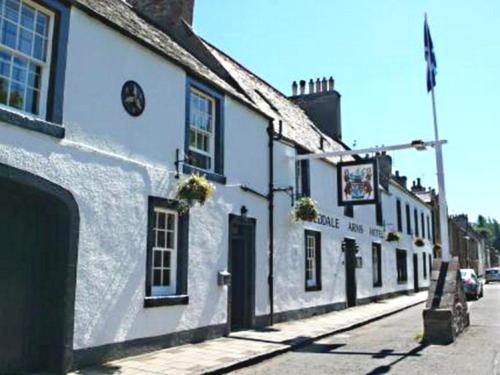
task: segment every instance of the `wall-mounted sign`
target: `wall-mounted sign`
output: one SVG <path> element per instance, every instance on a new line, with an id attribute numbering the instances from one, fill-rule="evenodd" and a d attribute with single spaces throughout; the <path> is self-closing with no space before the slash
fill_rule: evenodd
<path id="1" fill-rule="evenodd" d="M 339 229 L 339 219 L 334 217 L 325 215 L 323 214 L 319 214 L 317 218 L 314 222 L 317 224 L 321 225 L 328 226 L 335 229 Z"/>
<path id="2" fill-rule="evenodd" d="M 371 236 L 376 237 L 382 239 L 386 238 L 385 237 L 385 233 L 384 230 L 376 228 L 370 228 L 370 230 L 369 231 Z"/>
<path id="3" fill-rule="evenodd" d="M 337 172 L 338 182 L 337 186 L 338 192 L 338 202 L 339 206 L 372 204 L 378 203 L 378 172 L 376 159 L 365 159 L 361 161 L 346 162 L 337 164 Z"/>
<path id="4" fill-rule="evenodd" d="M 364 233 L 364 228 L 362 224 L 359 224 L 351 222 L 348 225 L 348 230 L 351 232 L 356 233 L 360 233 L 360 234 Z"/>
<path id="5" fill-rule="evenodd" d="M 134 81 L 127 81 L 122 88 L 121 97 L 123 106 L 130 115 L 134 117 L 140 116 L 143 112 L 145 108 L 145 98 L 144 93 L 140 85 Z"/>

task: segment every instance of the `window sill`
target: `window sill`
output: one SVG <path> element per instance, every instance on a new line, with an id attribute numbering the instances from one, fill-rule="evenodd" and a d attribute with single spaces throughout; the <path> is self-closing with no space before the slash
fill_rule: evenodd
<path id="1" fill-rule="evenodd" d="M 2 122 L 25 129 L 34 131 L 57 138 L 61 139 L 65 137 L 65 128 L 59 125 L 52 123 L 39 119 L 18 113 L 13 110 L 12 111 L 5 108 L 0 108 L 0 122 Z"/>
<path id="2" fill-rule="evenodd" d="M 310 287 L 306 287 L 305 291 L 308 292 L 320 291 L 322 290 L 321 286 L 312 286 Z"/>
<path id="3" fill-rule="evenodd" d="M 374 284 L 373 287 L 376 288 L 381 288 L 383 286 L 382 283 L 376 283 L 378 284 Z"/>
<path id="4" fill-rule="evenodd" d="M 204 176 L 210 181 L 216 182 L 222 184 L 226 184 L 226 177 L 222 175 L 213 172 L 209 172 L 198 168 L 187 164 L 183 164 L 183 173 L 187 174 L 196 173 L 197 173 Z"/>
<path id="5" fill-rule="evenodd" d="M 166 306 L 183 305 L 187 305 L 189 302 L 189 295 L 173 295 L 171 296 L 149 297 L 145 297 L 144 302 L 144 307 L 146 308 Z"/>

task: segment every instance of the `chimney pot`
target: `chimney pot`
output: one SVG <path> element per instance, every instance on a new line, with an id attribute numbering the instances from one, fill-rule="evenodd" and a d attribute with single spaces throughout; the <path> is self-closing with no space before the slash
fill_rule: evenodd
<path id="1" fill-rule="evenodd" d="M 330 77 L 328 81 L 328 90 L 330 91 L 334 91 L 334 81 L 333 77 Z"/>
<path id="2" fill-rule="evenodd" d="M 295 96 L 298 94 L 298 85 L 296 81 L 293 81 L 292 86 L 292 95 Z"/>
<path id="3" fill-rule="evenodd" d="M 326 92 L 328 91 L 327 82 L 326 78 L 324 77 L 322 80 L 322 92 Z"/>
<path id="4" fill-rule="evenodd" d="M 316 93 L 320 93 L 321 91 L 321 82 L 319 78 L 317 78 L 316 83 Z"/>
<path id="5" fill-rule="evenodd" d="M 299 82 L 300 88 L 300 94 L 303 95 L 305 94 L 306 82 L 305 80 L 300 80 L 300 84 Z"/>
<path id="6" fill-rule="evenodd" d="M 309 81 L 309 94 L 313 94 L 314 92 L 314 82 L 311 78 Z"/>

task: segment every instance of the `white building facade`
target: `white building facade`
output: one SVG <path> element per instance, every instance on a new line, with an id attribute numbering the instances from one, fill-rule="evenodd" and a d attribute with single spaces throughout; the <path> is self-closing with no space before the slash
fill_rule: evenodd
<path id="1" fill-rule="evenodd" d="M 291 201 L 298 193 L 296 155 L 298 148 L 307 153 L 345 149 L 344 144 L 322 133 L 297 105 L 213 47 L 202 42 L 211 58 L 203 62 L 172 36 L 148 23 L 123 1 L 4 0 L 2 4 L 2 34 L 0 45 L 0 166 L 2 296 L 0 373 L 48 371 L 59 372 L 134 353 L 224 335 L 232 330 L 253 327 L 342 308 L 428 287 L 433 239 L 428 222 L 431 212 L 428 206 L 394 180 L 381 194 L 381 215 L 371 206 L 353 208 L 353 217 L 346 216 L 336 199 L 336 160 L 312 160 L 302 172 L 310 190 L 306 193 L 317 201 L 321 216 L 315 223 L 293 221 Z M 194 172 L 203 173 L 216 187 L 215 195 L 205 204 L 182 213 L 175 194 L 179 181 Z M 386 241 L 387 232 L 401 232 L 400 240 Z M 415 246 L 416 238 L 422 239 L 422 247 Z"/>

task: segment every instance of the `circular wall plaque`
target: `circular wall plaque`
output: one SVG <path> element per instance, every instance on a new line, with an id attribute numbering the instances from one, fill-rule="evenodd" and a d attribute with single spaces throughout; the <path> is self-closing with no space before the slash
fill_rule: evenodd
<path id="1" fill-rule="evenodd" d="M 138 83 L 134 81 L 127 81 L 122 88 L 121 96 L 123 105 L 125 109 L 130 115 L 135 117 L 140 116 L 143 112 L 145 108 L 145 98 L 144 93 L 142 89 Z"/>

